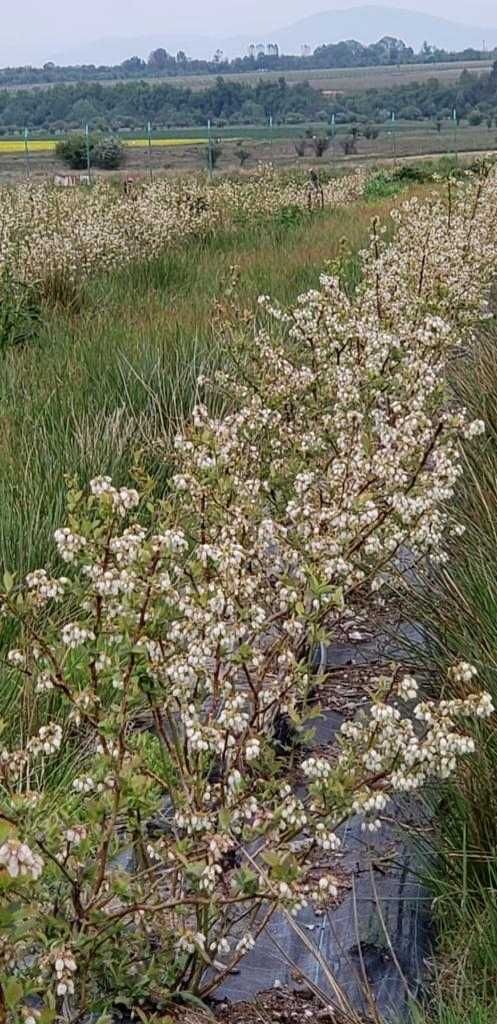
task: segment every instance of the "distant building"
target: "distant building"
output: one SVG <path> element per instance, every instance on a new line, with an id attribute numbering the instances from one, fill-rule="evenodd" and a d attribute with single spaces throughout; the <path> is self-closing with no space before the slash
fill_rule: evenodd
<path id="1" fill-rule="evenodd" d="M 255 58 L 256 54 L 256 47 L 255 43 L 251 43 L 248 49 L 248 56 L 251 58 Z"/>
<path id="2" fill-rule="evenodd" d="M 91 184 L 90 178 L 88 174 L 81 174 L 77 175 L 73 174 L 56 174 L 54 177 L 54 184 L 59 187 L 74 187 L 83 184 L 87 185 Z"/>
<path id="3" fill-rule="evenodd" d="M 258 43 L 255 48 L 256 50 L 256 56 L 264 56 L 265 54 L 265 45 L 262 43 Z"/>
<path id="4" fill-rule="evenodd" d="M 279 48 L 277 44 L 273 43 L 268 43 L 266 48 L 266 52 L 267 56 L 275 57 L 279 57 Z"/>
<path id="5" fill-rule="evenodd" d="M 301 57 L 308 57 L 312 55 L 312 47 L 307 44 L 302 44 L 300 48 L 300 51 Z"/>

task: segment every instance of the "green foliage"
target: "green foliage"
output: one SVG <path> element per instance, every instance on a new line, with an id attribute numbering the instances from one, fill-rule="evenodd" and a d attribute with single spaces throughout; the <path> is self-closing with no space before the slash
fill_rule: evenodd
<path id="1" fill-rule="evenodd" d="M 13 280 L 5 275 L 0 281 L 0 352 L 11 346 L 21 345 L 36 338 L 41 324 L 40 306 L 33 288 Z"/>
<path id="2" fill-rule="evenodd" d="M 78 134 L 71 134 L 65 139 L 59 141 L 56 146 L 56 156 L 66 164 L 70 168 L 74 170 L 81 170 L 87 168 L 88 156 L 88 151 L 90 152 L 90 161 L 95 144 L 93 137 L 88 138 L 82 133 Z"/>
<path id="3" fill-rule="evenodd" d="M 106 137 L 96 141 L 92 154 L 92 164 L 100 169 L 111 170 L 117 169 L 122 166 L 125 160 L 125 150 L 119 140 L 113 137 Z"/>
<path id="4" fill-rule="evenodd" d="M 435 852 L 438 860 L 429 873 L 440 933 L 440 975 L 429 1011 L 415 1024 L 483 1024 L 492 1024 L 497 1017 L 497 908 L 495 897 L 497 886 L 497 728 L 495 717 L 475 732 L 478 754 L 468 771 L 441 795 L 433 793 L 433 805 L 441 826 Z M 466 404 L 471 414 L 486 421 L 486 434 L 480 445 L 465 452 L 465 473 L 461 481 L 453 511 L 457 522 L 466 529 L 463 535 L 453 541 L 446 571 L 431 578 L 420 609 L 429 630 L 432 656 L 443 671 L 454 650 L 464 644 L 469 660 L 479 668 L 487 688 L 497 700 L 497 553 L 496 542 L 497 504 L 497 327 L 492 321 L 480 334 L 464 360 L 453 372 L 453 383 L 458 399 Z"/>
<path id="5" fill-rule="evenodd" d="M 380 129 L 378 127 L 370 125 L 366 125 L 363 129 L 362 133 L 367 140 L 373 140 L 377 139 L 380 133 Z"/>
<path id="6" fill-rule="evenodd" d="M 402 189 L 402 183 L 394 179 L 392 175 L 384 171 L 380 171 L 369 179 L 365 191 L 366 197 L 370 200 L 376 201 L 381 198 L 386 198 L 394 196 Z"/>
<path id="7" fill-rule="evenodd" d="M 434 168 L 429 165 L 412 165 L 406 164 L 389 171 L 381 170 L 370 178 L 366 184 L 365 195 L 370 200 L 393 197 L 409 185 L 424 184 L 432 180 L 434 176 Z M 442 168 L 438 168 L 440 177 L 450 176 L 452 172 L 452 163 L 445 175 Z"/>
<path id="8" fill-rule="evenodd" d="M 285 228 L 290 228 L 301 224 L 305 217 L 305 213 L 301 206 L 288 206 L 280 209 L 274 217 L 274 223 Z"/>
<path id="9" fill-rule="evenodd" d="M 451 119 L 454 107 L 460 118 L 471 118 L 471 123 L 478 126 L 495 113 L 497 102 L 497 75 L 483 73 L 475 75 L 465 71 L 458 80 L 449 84 L 434 77 L 403 85 L 386 85 L 368 89 L 367 72 L 364 67 L 364 89 L 359 83 L 356 92 L 326 96 L 305 80 L 290 83 L 283 76 L 277 81 L 260 77 L 249 80 L 228 80 L 219 75 L 205 81 L 206 87 L 192 89 L 187 84 L 174 84 L 175 79 L 168 76 L 168 65 L 161 68 L 148 66 L 147 73 L 159 73 L 165 80 L 157 82 L 135 80 L 141 74 L 134 69 L 130 75 L 120 73 L 117 77 L 125 79 L 103 88 L 98 81 L 80 81 L 75 84 L 55 84 L 49 91 L 0 89 L 0 130 L 19 130 L 21 124 L 44 129 L 76 128 L 82 121 L 114 130 L 119 127 L 143 129 L 146 115 L 156 125 L 164 127 L 204 125 L 209 117 L 217 125 L 267 124 L 267 111 L 272 110 L 275 128 L 279 124 L 329 120 L 334 112 L 337 125 L 358 123 L 373 132 L 395 111 L 399 120 L 423 120 L 441 126 Z M 311 67 L 333 67 L 332 57 L 329 64 L 313 60 Z M 291 58 L 299 68 L 299 58 Z M 98 78 L 98 69 L 93 69 L 92 74 Z"/>
<path id="10" fill-rule="evenodd" d="M 56 148 L 56 155 L 73 170 L 87 169 L 88 155 L 89 151 L 91 166 L 109 170 L 118 169 L 125 161 L 125 151 L 120 141 L 116 137 L 90 135 L 88 139 L 82 134 L 71 134 L 65 139 L 58 142 Z"/>

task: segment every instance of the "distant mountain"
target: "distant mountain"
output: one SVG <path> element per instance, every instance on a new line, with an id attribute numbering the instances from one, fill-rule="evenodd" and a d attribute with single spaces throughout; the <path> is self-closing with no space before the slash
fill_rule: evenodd
<path id="1" fill-rule="evenodd" d="M 418 51 L 425 42 L 448 50 L 461 50 L 471 47 L 481 50 L 484 40 L 488 49 L 497 46 L 497 29 L 465 25 L 421 12 L 376 5 L 365 5 L 347 9 L 329 10 L 304 18 L 284 28 L 228 37 L 213 33 L 208 36 L 186 32 L 170 34 L 167 30 L 148 35 L 104 38 L 90 42 L 55 47 L 40 60 L 52 60 L 59 64 L 116 64 L 133 55 L 146 57 L 152 49 L 163 45 L 171 54 L 183 49 L 191 58 L 211 58 L 218 47 L 228 58 L 245 54 L 250 43 L 277 43 L 282 53 L 299 53 L 304 44 L 314 49 L 322 44 L 354 39 L 364 44 L 375 42 L 385 35 L 398 37 Z M 23 59 L 14 60 L 13 51 L 10 55 L 12 63 L 27 63 L 32 57 L 26 53 Z M 20 53 L 20 43 L 15 50 Z"/>
<path id="2" fill-rule="evenodd" d="M 301 45 L 309 45 L 314 49 L 321 44 L 353 39 L 367 45 L 386 35 L 398 37 L 417 51 L 422 47 L 424 41 L 436 46 L 450 50 L 462 50 L 469 47 L 481 49 L 484 41 L 489 48 L 497 45 L 497 28 L 488 28 L 468 26 L 420 12 L 373 5 L 340 10 L 325 11 L 305 18 L 275 33 L 275 39 L 282 52 L 299 53 Z"/>

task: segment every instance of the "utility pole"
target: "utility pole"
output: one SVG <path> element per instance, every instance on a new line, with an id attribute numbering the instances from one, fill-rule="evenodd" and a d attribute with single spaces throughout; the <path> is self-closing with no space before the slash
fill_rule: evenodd
<path id="1" fill-rule="evenodd" d="M 208 119 L 208 167 L 209 179 L 212 180 L 213 174 L 213 169 L 212 146 L 211 125 L 211 121 L 212 120 Z"/>
<path id="2" fill-rule="evenodd" d="M 89 127 L 87 123 L 85 126 L 85 135 L 86 155 L 88 178 L 88 183 L 91 184 L 91 163 L 90 150 Z"/>
<path id="3" fill-rule="evenodd" d="M 149 120 L 147 125 L 148 145 L 148 161 L 149 177 L 151 183 L 153 179 L 152 158 L 152 150 L 151 127 L 151 123 Z"/>
<path id="4" fill-rule="evenodd" d="M 24 130 L 24 142 L 25 158 L 26 176 L 29 180 L 31 172 L 30 161 L 30 157 L 28 143 L 28 131 L 27 126 Z"/>
<path id="5" fill-rule="evenodd" d="M 458 162 L 458 120 L 456 108 L 453 108 L 453 116 L 454 138 L 454 152 L 456 163 Z"/>

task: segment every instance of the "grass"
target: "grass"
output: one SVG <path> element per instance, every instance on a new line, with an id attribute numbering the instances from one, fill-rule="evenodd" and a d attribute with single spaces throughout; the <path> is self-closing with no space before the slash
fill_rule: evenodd
<path id="1" fill-rule="evenodd" d="M 437 983 L 432 1007 L 428 1009 L 425 1024 L 495 1024 L 497 1012 L 497 717 L 476 729 L 476 754 L 470 759 L 467 770 L 436 804 L 438 827 L 437 847 L 438 861 L 430 879 L 438 921 L 440 946 L 436 967 Z M 431 639 L 430 657 L 443 669 L 449 662 L 461 657 L 477 666 L 482 684 L 489 690 L 497 707 L 497 323 L 493 321 L 485 328 L 454 374 L 456 393 L 473 417 L 485 420 L 487 428 L 483 442 L 469 444 L 464 459 L 464 470 L 453 512 L 466 529 L 463 537 L 453 543 L 447 567 L 429 580 L 421 610 Z"/>

